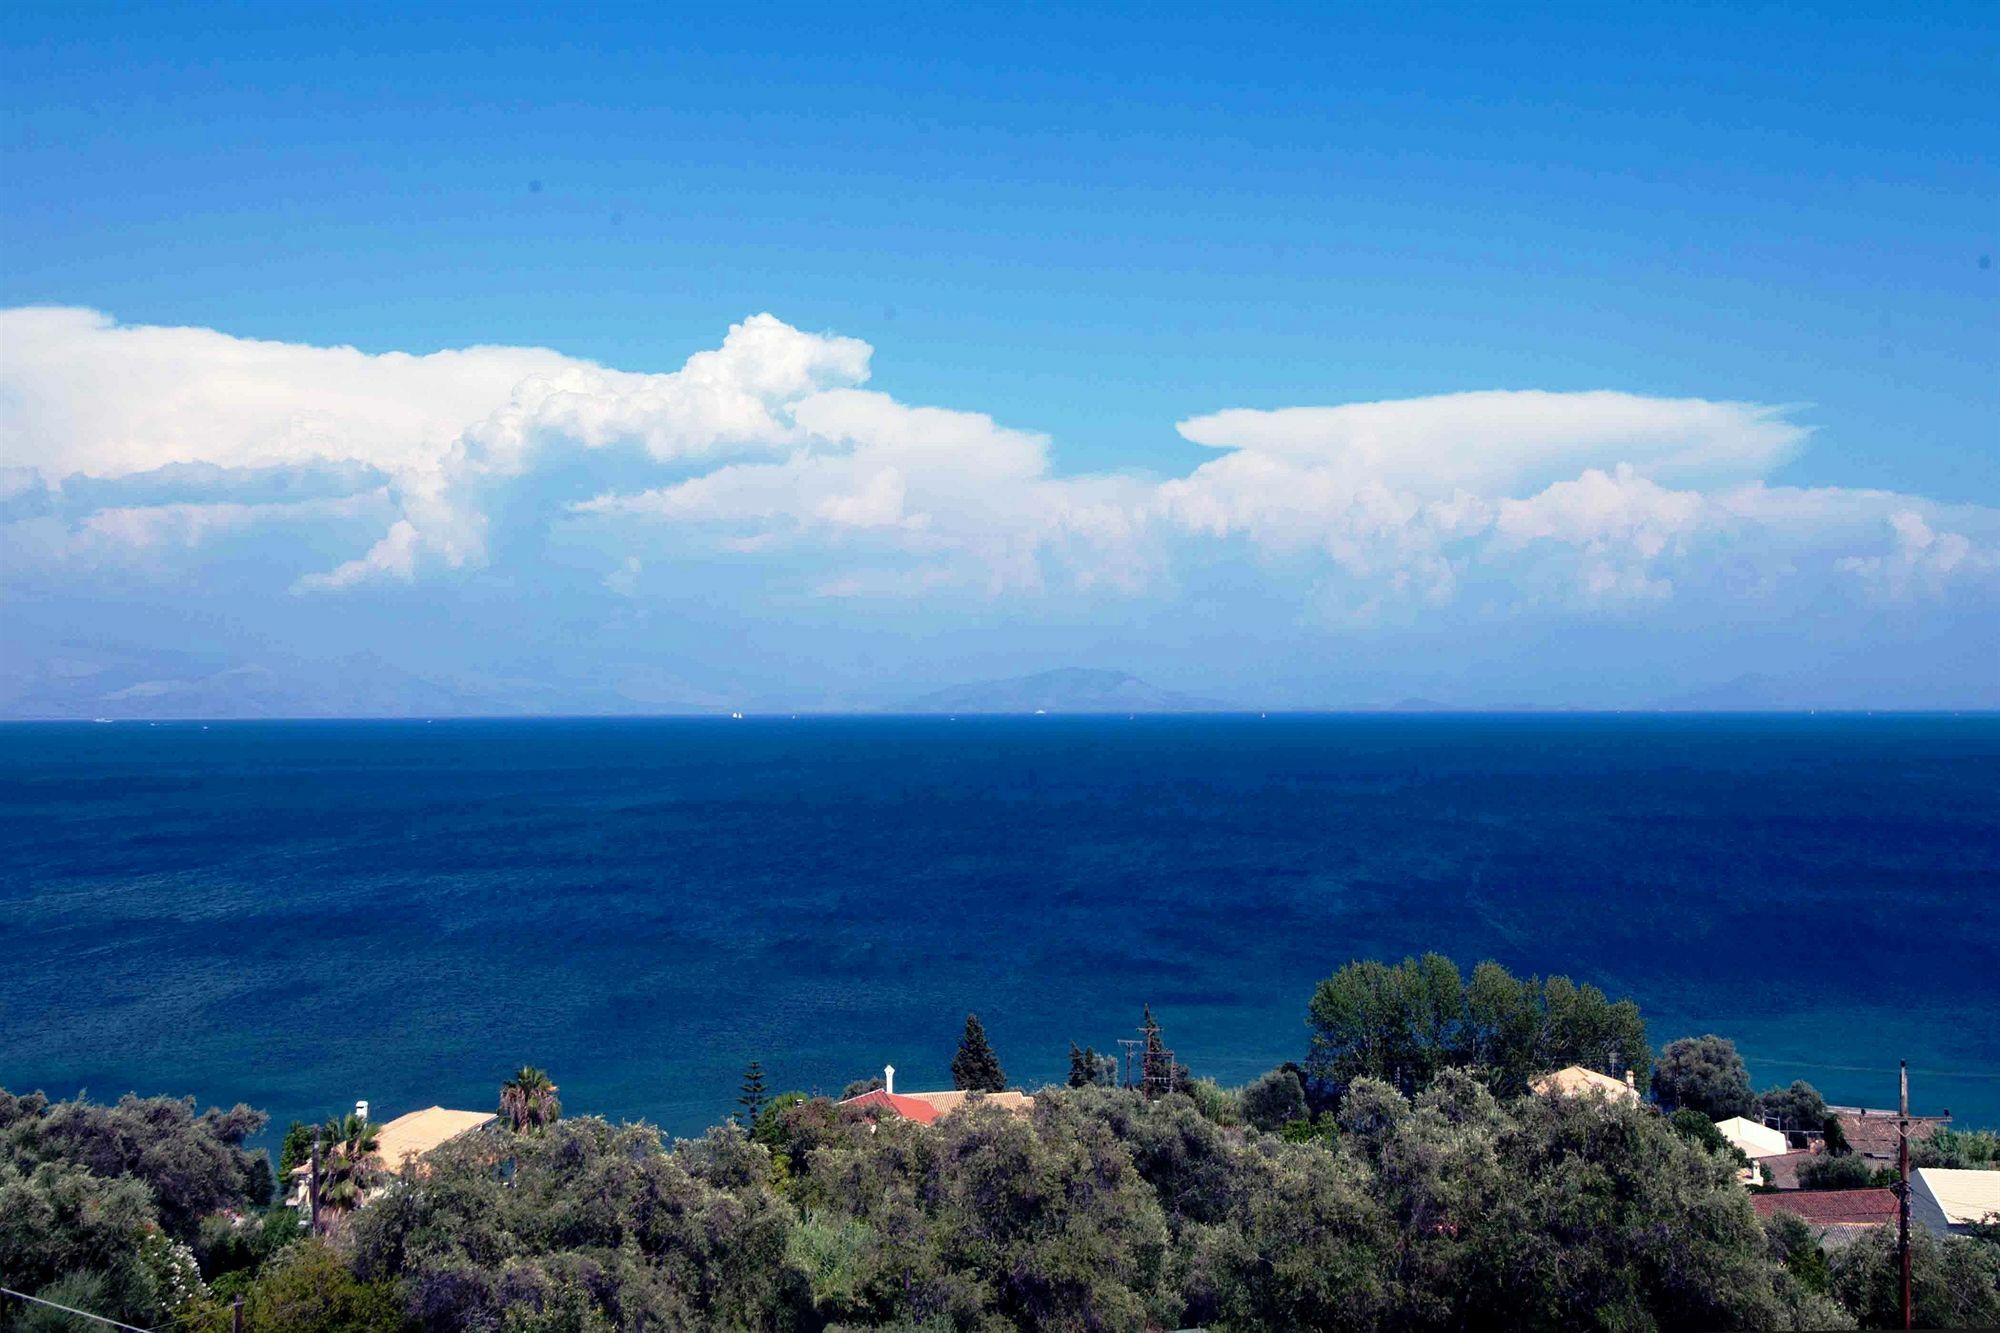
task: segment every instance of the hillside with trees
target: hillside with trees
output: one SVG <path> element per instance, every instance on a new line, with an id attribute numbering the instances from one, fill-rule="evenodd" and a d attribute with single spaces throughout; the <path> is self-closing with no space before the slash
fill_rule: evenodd
<path id="1" fill-rule="evenodd" d="M 270 1171 L 241 1145 L 263 1122 L 247 1108 L 196 1115 L 191 1102 L 129 1098 L 114 1107 L 0 1096 L 0 1269 L 5 1285 L 148 1327 L 226 1330 L 236 1295 L 251 1330 L 956 1329 L 1811 1329 L 1882 1325 L 1893 1313 L 1894 1238 L 1825 1249 L 1795 1216 L 1760 1222 L 1735 1176 L 1740 1161 L 1687 1102 L 1670 1116 L 1638 1100 L 1527 1095 L 1526 1078 L 1553 1059 L 1648 1075 L 1654 1066 L 1637 1008 L 1558 978 L 1522 981 L 1484 964 L 1469 979 L 1435 956 L 1394 966 L 1352 964 L 1313 995 L 1306 1056 L 1233 1091 L 1187 1073 L 1147 1010 L 1155 1068 L 1128 1089 L 1095 1053 L 1072 1047 L 1069 1086 L 1042 1088 L 1022 1115 L 975 1096 L 932 1126 L 798 1092 L 768 1092 L 761 1062 L 747 1074 L 730 1123 L 670 1144 L 653 1127 L 565 1114 L 547 1074 L 524 1068 L 496 1091 L 502 1117 L 396 1173 L 352 1169 L 367 1127 L 340 1123 L 320 1132 L 354 1192 L 309 1235 L 291 1210 L 271 1205 Z M 1918 1322 L 1938 1327 L 2000 1323 L 2000 1243 L 1924 1236 L 1916 1247 Z M 984 1029 L 967 1020 L 959 1081 L 976 1090 L 1005 1078 Z M 1958 1161 L 1988 1155 L 1991 1138 L 1961 1135 L 1938 1148 Z M 1802 1085 L 1763 1095 L 1804 1118 L 1816 1110 Z M 10 1302 L 4 1327 L 48 1327 Z"/>

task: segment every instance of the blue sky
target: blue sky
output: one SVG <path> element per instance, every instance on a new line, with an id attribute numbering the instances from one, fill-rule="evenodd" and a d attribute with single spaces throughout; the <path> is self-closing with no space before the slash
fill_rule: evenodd
<path id="1" fill-rule="evenodd" d="M 1926 702 L 1978 699 L 1995 633 L 2000 394 L 1999 22 L 1988 5 L 1922 11 L 1683 8 L 1635 15 L 1595 7 L 1085 11 L 793 10 L 576 16 L 549 11 L 26 7 L 4 36 L 0 306 L 87 308 L 123 330 L 163 327 L 377 355 L 484 346 L 551 349 L 574 362 L 666 376 L 762 311 L 809 339 L 861 339 L 872 355 L 787 384 L 758 438 L 648 446 L 632 401 L 608 410 L 627 434 L 569 449 L 538 436 L 534 465 L 473 487 L 432 454 L 308 443 L 281 423 L 366 416 L 369 370 L 332 401 L 305 357 L 273 440 L 209 457 L 198 424 L 146 410 L 81 428 L 76 404 L 154 381 L 119 369 L 130 348 L 14 322 L 0 353 L 19 521 L 4 571 L 24 638 L 12 677 L 40 679 L 60 651 L 195 652 L 204 662 L 317 661 L 356 648 L 427 680 L 572 681 L 612 658 L 668 671 L 691 698 L 840 698 L 1082 661 L 1254 699 L 1337 703 L 1436 691 L 1474 702 L 1631 702 L 1757 672 L 1799 682 L 1805 698 Z M 888 454 L 832 480 L 765 477 L 750 507 L 577 506 L 686 483 L 738 456 L 825 456 L 793 403 L 833 390 L 985 417 L 1047 443 L 1000 471 L 1021 496 L 963 507 L 1007 440 L 952 436 L 986 461 L 929 477 Z M 89 485 L 174 464 L 222 468 L 226 482 L 175 475 L 174 505 L 213 505 L 249 485 L 365 467 L 347 511 L 250 515 L 114 556 L 102 514 L 148 508 Z M 1341 418 L 1317 422 L 1309 467 L 1255 424 L 1200 443 L 1179 425 L 1217 413 L 1402 401 L 1389 434 L 1433 479 L 1498 446 L 1519 466 L 1479 475 L 1476 516 L 1411 516 L 1452 496 L 1358 463 Z M 1653 405 L 1638 426 L 1607 404 L 1560 467 L 1515 436 L 1571 405 L 1496 400 L 1502 444 L 1436 404 L 1442 394 L 1614 390 Z M 1297 477 L 1220 504 L 1200 471 L 1222 448 L 1235 461 L 1281 455 L 1330 487 L 1317 514 L 1273 513 L 1310 488 Z M 233 420 L 221 343 L 170 353 L 174 378 L 223 375 L 192 401 Z M 1640 457 L 1662 431 L 1731 456 L 1727 466 L 1669 476 Z M 1796 438 L 1760 441 L 1751 412 L 1722 423 L 1668 403 L 1782 407 Z M 449 491 L 450 524 L 480 526 L 478 550 L 415 511 Z M 1107 473 L 1204 494 L 1062 487 Z M 507 386 L 465 392 L 467 432 L 508 399 Z M 500 672 L 491 635 L 554 646 Z M 841 449 L 886 448 L 879 411 Z M 1597 473 L 1618 495 L 1545 491 Z M 377 550 L 366 578 L 311 582 Z M 855 548 L 894 520 L 903 545 Z M 1048 550 L 1052 523 L 1089 552 Z"/>

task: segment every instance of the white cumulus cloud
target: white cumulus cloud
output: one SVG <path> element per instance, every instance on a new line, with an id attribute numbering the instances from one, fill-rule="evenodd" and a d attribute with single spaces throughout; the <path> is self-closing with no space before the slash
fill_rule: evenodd
<path id="1" fill-rule="evenodd" d="M 210 549 L 300 595 L 359 595 L 517 559 L 510 576 L 531 581 L 553 535 L 583 533 L 603 556 L 590 585 L 627 603 L 672 585 L 675 553 L 766 568 L 793 593 L 841 603 L 1066 595 L 1169 598 L 1199 572 L 1230 564 L 1309 623 L 1509 614 L 1524 607 L 1627 614 L 1688 598 L 1846 595 L 1856 606 L 1993 588 L 2000 575 L 2000 513 L 1887 492 L 1773 485 L 1772 472 L 1802 450 L 1811 431 L 1780 405 L 1608 392 L 1482 391 L 1396 401 L 1220 411 L 1180 422 L 1180 434 L 1218 452 L 1179 476 L 1065 475 L 1047 436 L 974 410 L 910 404 L 870 387 L 872 349 L 859 339 L 799 330 L 768 314 L 749 317 L 674 370 L 620 371 L 539 348 L 481 347 L 416 355 L 256 341 L 205 329 L 124 326 L 92 310 L 0 311 L 0 556 L 11 579 L 178 560 L 193 579 Z"/>

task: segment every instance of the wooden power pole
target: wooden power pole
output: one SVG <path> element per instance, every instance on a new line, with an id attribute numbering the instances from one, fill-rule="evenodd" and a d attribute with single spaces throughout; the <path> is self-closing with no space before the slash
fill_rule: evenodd
<path id="1" fill-rule="evenodd" d="M 1902 1060 L 1900 1064 L 1899 1124 L 1899 1245 L 1902 1328 L 1913 1329 L 1912 1268 L 1909 1225 L 1910 1221 L 1909 1116 L 1909 1094 L 1907 1060 Z"/>
<path id="2" fill-rule="evenodd" d="M 1140 1087 L 1143 1079 L 1143 1060 L 1139 1058 L 1144 1042 L 1139 1039 L 1117 1039 L 1121 1049 L 1121 1066 L 1122 1086 L 1129 1089 Z M 1141 1078 L 1135 1079 L 1133 1073 L 1135 1063 L 1140 1064 Z"/>
<path id="3" fill-rule="evenodd" d="M 320 1161 L 321 1139 L 320 1132 L 316 1128 L 311 1151 L 309 1181 L 309 1232 L 314 1236 L 319 1235 L 320 1217 Z"/>

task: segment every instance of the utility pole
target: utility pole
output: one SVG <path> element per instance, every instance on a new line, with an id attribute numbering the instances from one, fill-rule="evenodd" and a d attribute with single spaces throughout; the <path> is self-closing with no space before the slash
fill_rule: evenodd
<path id="1" fill-rule="evenodd" d="M 1901 1304 L 1902 1326 L 1905 1330 L 1913 1329 L 1912 1270 L 1909 1225 L 1910 1221 L 1909 1136 L 1909 1090 L 1907 1059 L 1900 1061 L 1899 1136 L 1899 1180 L 1897 1191 L 1899 1202 L 1899 1250 L 1901 1281 Z"/>
<path id="2" fill-rule="evenodd" d="M 319 1235 L 320 1212 L 320 1170 L 321 1132 L 316 1127 L 310 1157 L 309 1190 L 309 1233 L 315 1236 Z"/>
<path id="3" fill-rule="evenodd" d="M 1133 1066 L 1140 1050 L 1145 1045 L 1142 1039 L 1118 1039 L 1118 1043 L 1121 1047 L 1122 1067 L 1122 1086 L 1129 1089 L 1140 1086 L 1140 1081 L 1133 1078 Z M 1141 1065 L 1141 1071 L 1143 1075 L 1143 1061 L 1138 1061 Z"/>
<path id="4" fill-rule="evenodd" d="M 243 1319 L 244 1297 L 239 1294 L 234 1297 L 231 1305 L 232 1325 L 232 1333 L 243 1333 Z"/>

